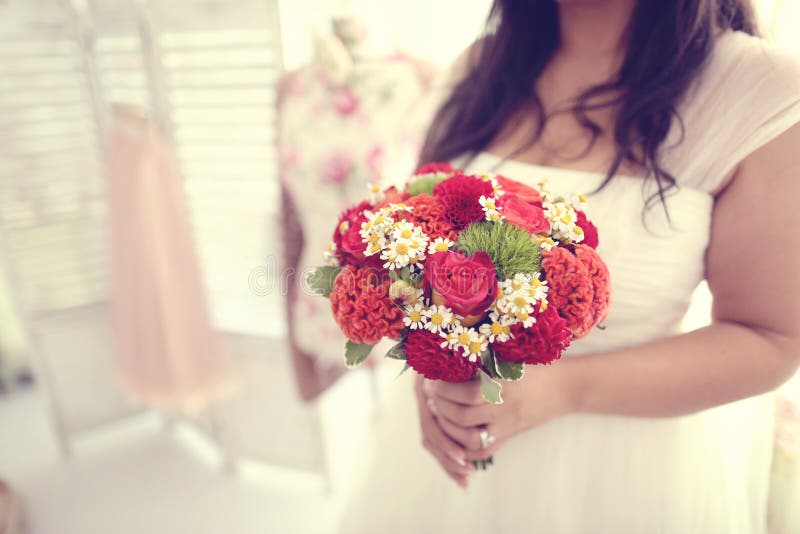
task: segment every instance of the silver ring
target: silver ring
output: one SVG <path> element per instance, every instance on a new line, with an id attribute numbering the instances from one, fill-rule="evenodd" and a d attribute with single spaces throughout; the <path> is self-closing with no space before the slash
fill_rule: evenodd
<path id="1" fill-rule="evenodd" d="M 490 447 L 495 441 L 495 437 L 490 434 L 487 428 L 484 426 L 479 429 L 479 436 L 481 443 L 481 449 L 486 449 Z"/>

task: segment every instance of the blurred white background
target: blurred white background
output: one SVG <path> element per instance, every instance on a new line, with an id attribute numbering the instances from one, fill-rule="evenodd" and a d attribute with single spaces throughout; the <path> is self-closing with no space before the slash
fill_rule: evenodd
<path id="1" fill-rule="evenodd" d="M 359 443 L 368 432 L 376 380 L 365 370 L 349 374 L 317 403 L 306 406 L 297 399 L 286 349 L 284 313 L 280 294 L 256 295 L 248 282 L 252 271 L 280 253 L 275 98 L 280 73 L 302 66 L 312 58 L 312 31 L 328 31 L 330 16 L 355 12 L 367 21 L 377 50 L 405 53 L 444 67 L 479 34 L 490 2 L 387 0 L 381 2 L 317 0 L 0 0 L 0 279 L 0 381 L 11 391 L 34 368 L 36 383 L 0 398 L 0 477 L 13 483 L 29 503 L 32 531 L 38 534 L 332 532 L 353 470 L 358 468 Z M 118 386 L 110 360 L 106 203 L 101 148 L 114 102 L 139 104 L 174 140 L 214 324 L 244 374 L 240 391 L 202 416 L 185 417 L 145 407 L 127 397 Z M 760 0 L 766 31 L 800 53 L 800 1 Z M 686 327 L 707 321 L 708 295 L 702 287 Z"/>

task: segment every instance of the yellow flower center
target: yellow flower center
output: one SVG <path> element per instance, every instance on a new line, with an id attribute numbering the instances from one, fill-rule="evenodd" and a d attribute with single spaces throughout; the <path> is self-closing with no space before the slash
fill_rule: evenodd
<path id="1" fill-rule="evenodd" d="M 349 227 L 349 222 L 347 221 L 342 221 L 339 226 L 339 229 L 340 233 L 344 233 L 348 231 Z"/>
<path id="2" fill-rule="evenodd" d="M 371 245 L 370 249 L 370 253 L 374 253 L 373 254 L 377 252 L 381 249 L 380 245 L 376 243 L 376 244 Z"/>
<path id="3" fill-rule="evenodd" d="M 490 218 L 493 222 L 497 222 L 501 220 L 501 217 L 499 213 L 494 213 L 490 215 Z"/>
<path id="4" fill-rule="evenodd" d="M 492 323 L 490 328 L 493 335 L 498 335 L 502 333 L 503 331 L 503 326 L 501 323 L 495 322 L 493 323 Z"/>
<path id="5" fill-rule="evenodd" d="M 470 337 L 469 333 L 465 332 L 459 333 L 457 338 L 459 343 L 463 345 L 468 345 L 470 341 Z"/>
<path id="6" fill-rule="evenodd" d="M 514 302 L 515 306 L 520 307 L 520 308 L 525 306 L 528 304 L 527 299 L 521 296 L 517 296 L 516 298 L 515 296 Z"/>
<path id="7" fill-rule="evenodd" d="M 560 218 L 561 222 L 567 224 L 571 223 L 571 217 L 567 214 L 566 214 Z"/>
<path id="8" fill-rule="evenodd" d="M 400 255 L 404 255 L 408 253 L 409 249 L 408 245 L 404 244 L 405 243 L 401 243 L 397 245 L 396 250 L 397 254 Z"/>
<path id="9" fill-rule="evenodd" d="M 587 199 L 586 195 L 582 194 L 579 195 L 579 200 L 582 202 L 586 202 L 587 200 Z"/>
<path id="10" fill-rule="evenodd" d="M 583 231 L 581 227 L 579 226 L 575 226 L 574 231 L 575 233 L 579 235 L 583 233 Z"/>
<path id="11" fill-rule="evenodd" d="M 433 314 L 432 314 L 430 319 L 433 324 L 438 326 L 442 324 L 444 320 L 444 317 L 439 313 L 435 313 Z"/>
<path id="12" fill-rule="evenodd" d="M 523 322 L 529 318 L 529 314 L 525 311 L 520 311 L 516 316 L 517 320 L 522 321 L 524 321 Z"/>
<path id="13" fill-rule="evenodd" d="M 412 240 L 411 243 L 411 247 L 417 249 L 421 248 L 420 247 L 420 242 L 417 240 Z"/>
<path id="14" fill-rule="evenodd" d="M 421 313 L 418 311 L 412 311 L 410 315 L 410 320 L 415 323 L 421 321 Z"/>
<path id="15" fill-rule="evenodd" d="M 548 305 L 547 301 L 545 300 L 544 300 L 540 302 L 540 311 L 544 311 L 547 309 Z"/>
<path id="16" fill-rule="evenodd" d="M 407 239 L 411 238 L 413 234 L 411 230 L 407 228 L 401 231 L 401 237 Z"/>
<path id="17" fill-rule="evenodd" d="M 482 344 L 479 342 L 472 341 L 474 342 L 469 343 L 468 348 L 469 352 L 475 354 L 477 354 L 481 352 L 482 348 Z"/>
<path id="18" fill-rule="evenodd" d="M 493 199 L 488 199 L 485 203 L 485 207 L 490 210 L 494 210 L 496 209 L 496 205 Z"/>
<path id="19" fill-rule="evenodd" d="M 412 264 L 417 264 L 419 260 L 418 257 L 414 256 L 409 258 L 409 263 Z"/>
<path id="20" fill-rule="evenodd" d="M 380 225 L 378 224 L 382 224 L 385 222 L 385 218 L 383 215 L 379 215 L 373 220 L 373 224 Z"/>
<path id="21" fill-rule="evenodd" d="M 441 242 L 436 244 L 435 249 L 438 252 L 447 252 L 449 249 L 448 244 L 444 242 Z"/>
<path id="22" fill-rule="evenodd" d="M 373 244 L 378 242 L 380 237 L 378 234 L 370 234 L 369 239 L 369 243 L 373 243 Z"/>

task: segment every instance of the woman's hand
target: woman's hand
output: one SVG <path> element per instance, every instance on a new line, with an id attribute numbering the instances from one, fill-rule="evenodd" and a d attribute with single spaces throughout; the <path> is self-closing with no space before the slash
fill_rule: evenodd
<path id="1" fill-rule="evenodd" d="M 420 374 L 416 378 L 415 388 L 417 397 L 423 446 L 431 453 L 450 477 L 463 488 L 467 488 L 468 476 L 474 472 L 473 466 L 466 461 L 467 452 L 464 448 L 447 436 L 437 422 L 430 410 L 431 403 L 422 390 L 424 378 Z"/>
<path id="2" fill-rule="evenodd" d="M 548 366 L 526 366 L 526 375 L 518 382 L 502 382 L 503 404 L 495 405 L 486 402 L 480 392 L 480 384 L 477 380 L 461 383 L 450 383 L 439 381 L 424 380 L 421 388 L 425 401 L 426 412 L 433 413 L 437 429 L 443 432 L 449 443 L 454 443 L 466 452 L 466 462 L 488 459 L 507 441 L 517 434 L 574 410 L 576 405 L 572 374 L 576 362 L 562 361 Z M 480 430 L 484 425 L 495 441 L 485 449 L 481 448 Z"/>

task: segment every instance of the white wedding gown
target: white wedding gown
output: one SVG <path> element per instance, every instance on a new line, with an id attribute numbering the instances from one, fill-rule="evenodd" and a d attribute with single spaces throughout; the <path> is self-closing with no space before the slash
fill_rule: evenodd
<path id="1" fill-rule="evenodd" d="M 410 372 L 393 383 L 381 406 L 364 472 L 339 530 L 344 534 L 378 533 L 707 534 L 765 534 L 769 467 L 772 447 L 773 396 L 764 395 L 683 417 L 654 419 L 584 414 L 568 415 L 514 437 L 500 449 L 490 470 L 474 475 L 466 492 L 450 480 L 422 446 Z M 658 205 L 646 212 L 647 229 L 642 223 L 643 197 L 649 196 L 638 177 L 615 177 L 605 189 L 589 198 L 589 211 L 600 232 L 600 252 L 611 272 L 613 295 L 605 330 L 597 330 L 571 346 L 566 357 L 628 347 L 676 334 L 694 290 L 704 277 L 704 256 L 709 240 L 714 201 L 711 194 L 742 158 L 800 121 L 800 66 L 792 59 L 745 34 L 729 33 L 721 38 L 702 76 L 680 108 L 686 129 L 683 143 L 666 152 L 664 162 L 680 184 L 680 191 L 668 200 L 672 228 Z M 508 161 L 497 172 L 530 184 L 547 177 L 552 190 L 592 192 L 604 178 L 599 174 L 550 168 Z M 472 171 L 490 171 L 500 160 L 484 152 L 469 165 Z"/>

